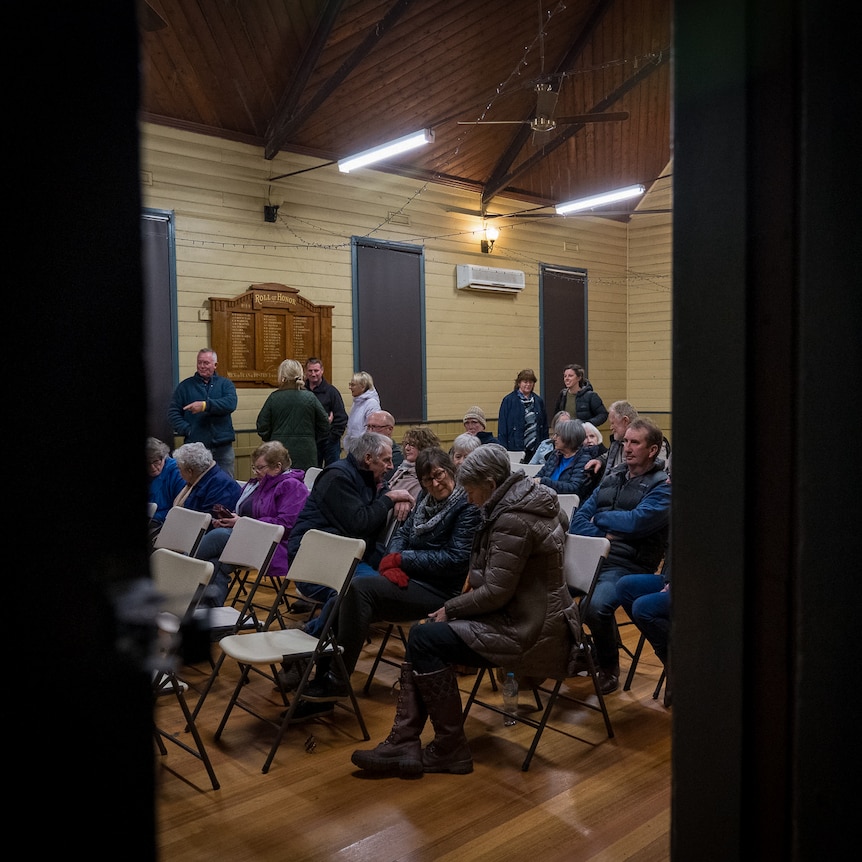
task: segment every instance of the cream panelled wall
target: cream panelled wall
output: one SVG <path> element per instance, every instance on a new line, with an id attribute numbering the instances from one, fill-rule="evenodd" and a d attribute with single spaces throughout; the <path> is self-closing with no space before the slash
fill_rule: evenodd
<path id="1" fill-rule="evenodd" d="M 492 254 L 480 253 L 481 219 L 455 210 L 479 208 L 477 195 L 368 170 L 346 175 L 313 159 L 287 154 L 267 162 L 258 148 L 145 123 L 140 132 L 143 206 L 175 212 L 180 376 L 194 372 L 196 351 L 211 340 L 207 313 L 209 296 L 235 297 L 253 283 L 274 282 L 290 285 L 315 304 L 333 304 L 333 362 L 326 375 L 343 393 L 349 410 L 348 378 L 353 374 L 351 236 L 422 245 L 425 252 L 428 418 L 444 439 L 460 430 L 460 420 L 467 407 L 479 403 L 493 419 L 521 367 L 533 367 L 539 374 L 538 277 L 540 263 L 587 269 L 589 293 L 589 356 L 585 358 L 590 378 L 606 401 L 630 396 L 630 338 L 646 339 L 654 316 L 654 336 L 663 343 L 650 356 L 670 354 L 670 216 L 664 225 L 663 262 L 647 252 L 653 241 L 648 235 L 640 241 L 640 218 L 628 225 L 595 218 L 531 219 L 504 222 Z M 527 287 L 516 296 L 456 290 L 455 267 L 463 262 L 523 270 Z M 669 362 L 655 364 L 650 374 L 666 373 L 663 381 L 637 372 L 637 392 L 656 400 L 650 408 L 669 407 Z M 240 389 L 235 427 L 252 430 L 267 391 Z M 666 290 L 647 292 L 639 273 L 648 266 Z M 494 212 L 527 209 L 520 201 L 495 201 Z M 279 205 L 277 223 L 264 222 L 263 206 Z M 301 171 L 294 176 L 270 184 L 267 177 Z M 641 252 L 636 267 L 627 259 L 634 248 Z M 661 308 L 655 315 L 648 307 L 651 296 Z M 561 379 L 562 369 L 547 370 Z"/>
<path id="2" fill-rule="evenodd" d="M 671 406 L 672 352 L 672 284 L 671 271 L 672 249 L 672 223 L 670 211 L 636 216 L 629 230 L 628 264 L 627 363 L 628 400 L 643 414 L 651 417 L 662 427 L 667 437 L 672 439 Z M 640 208 L 646 210 L 670 210 L 672 206 L 672 162 L 653 186 L 649 198 Z"/>

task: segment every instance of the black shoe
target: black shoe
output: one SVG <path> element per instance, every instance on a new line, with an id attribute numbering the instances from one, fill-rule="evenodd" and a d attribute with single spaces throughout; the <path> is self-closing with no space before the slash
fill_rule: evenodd
<path id="1" fill-rule="evenodd" d="M 305 722 L 329 713 L 334 712 L 334 707 L 333 703 L 312 703 L 304 701 L 298 704 L 290 722 L 292 724 Z M 280 714 L 283 719 L 286 715 L 287 709 Z"/>
<path id="2" fill-rule="evenodd" d="M 619 667 L 612 669 L 599 668 L 597 675 L 597 679 L 600 691 L 604 696 L 616 691 L 619 686 Z"/>
<path id="3" fill-rule="evenodd" d="M 343 682 L 329 670 L 322 678 L 316 678 L 309 683 L 302 695 L 304 700 L 312 702 L 330 702 L 350 697 L 350 689 L 348 684 Z"/>
<path id="4" fill-rule="evenodd" d="M 278 679 L 285 692 L 290 692 L 295 690 L 299 684 L 304 668 L 304 663 L 296 662 L 287 667 L 278 671 Z M 274 686 L 274 690 L 278 691 L 280 690 L 278 686 Z"/>
<path id="5" fill-rule="evenodd" d="M 290 606 L 290 612 L 294 614 L 305 614 L 311 612 L 315 606 L 313 603 L 303 600 L 297 600 Z"/>

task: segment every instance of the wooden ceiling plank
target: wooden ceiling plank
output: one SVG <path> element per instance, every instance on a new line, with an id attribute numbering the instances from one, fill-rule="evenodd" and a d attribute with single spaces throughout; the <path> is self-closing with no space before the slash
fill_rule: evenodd
<path id="1" fill-rule="evenodd" d="M 332 95 L 347 76 L 360 63 L 406 11 L 412 0 L 395 0 L 394 4 L 378 23 L 369 30 L 365 38 L 340 68 L 336 71 L 304 106 L 291 117 L 282 117 L 280 123 L 273 123 L 273 132 L 268 138 L 265 154 L 266 159 L 273 159 L 293 132 L 321 105 Z"/>

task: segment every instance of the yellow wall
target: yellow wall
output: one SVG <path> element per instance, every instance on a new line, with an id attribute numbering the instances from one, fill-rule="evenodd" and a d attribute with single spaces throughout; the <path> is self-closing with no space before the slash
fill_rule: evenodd
<path id="1" fill-rule="evenodd" d="M 141 140 L 143 206 L 175 212 L 180 368 L 181 378 L 194 372 L 196 351 L 211 341 L 207 316 L 209 296 L 234 298 L 253 283 L 274 282 L 294 286 L 313 303 L 333 305 L 333 361 L 325 376 L 340 389 L 350 410 L 347 381 L 353 372 L 351 236 L 425 246 L 428 420 L 446 444 L 461 430 L 460 418 L 470 405 L 480 404 L 491 421 L 522 367 L 539 369 L 538 276 L 540 263 L 585 268 L 588 275 L 588 375 L 606 404 L 623 397 L 670 427 L 670 215 L 637 216 L 628 224 L 590 217 L 506 220 L 491 255 L 479 252 L 481 218 L 452 210 L 479 208 L 477 195 L 369 170 L 345 174 L 312 158 L 283 154 L 268 162 L 256 147 L 144 123 Z M 455 289 L 455 266 L 463 262 L 525 271 L 527 287 L 517 295 L 485 294 Z M 241 388 L 234 423 L 240 435 L 237 447 L 249 452 L 257 442 L 254 420 L 268 392 Z M 643 209 L 669 205 L 670 180 L 642 202 Z M 495 200 L 492 212 L 531 209 L 521 202 Z M 263 206 L 279 205 L 277 223 L 264 222 Z M 271 184 L 268 177 L 304 170 Z M 547 369 L 549 373 L 562 380 L 562 369 Z"/>

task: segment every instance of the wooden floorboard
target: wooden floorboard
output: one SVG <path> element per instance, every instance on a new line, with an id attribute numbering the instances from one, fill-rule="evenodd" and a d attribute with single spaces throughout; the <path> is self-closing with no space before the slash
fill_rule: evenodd
<path id="1" fill-rule="evenodd" d="M 158 857 L 166 862 L 230 859 L 234 862 L 289 859 L 293 862 L 463 862 L 610 862 L 614 860 L 657 862 L 669 859 L 671 712 L 651 698 L 662 666 L 647 646 L 630 692 L 615 692 L 606 698 L 616 737 L 607 739 L 600 713 L 574 707 L 556 709 L 552 719 L 584 738 L 583 742 L 546 730 L 527 773 L 520 768 L 534 731 L 526 725 L 504 727 L 501 716 L 475 705 L 464 726 L 474 755 L 474 773 L 465 776 L 428 774 L 406 779 L 364 774 L 353 767 L 349 756 L 355 748 L 374 746 L 388 734 L 395 711 L 395 668 L 381 665 L 368 697 L 360 694 L 378 642 L 376 638 L 360 660 L 353 681 L 372 741 L 364 743 L 354 716 L 337 709 L 335 717 L 290 728 L 267 775 L 260 772 L 273 737 L 273 729 L 244 712 L 234 711 L 218 744 L 212 737 L 238 673 L 232 662 L 227 661 L 197 720 L 221 787 L 213 791 L 202 763 L 169 743 L 167 756 L 156 755 Z M 161 696 L 155 706 L 159 725 L 188 740 L 176 700 Z M 277 716 L 277 697 L 260 677 L 250 684 Z M 182 673 L 193 687 L 204 679 L 200 670 L 185 668 Z M 633 626 L 620 629 L 626 645 L 633 648 L 637 635 Z M 460 679 L 464 702 L 475 678 L 466 676 Z M 490 701 L 495 696 L 487 682 L 481 696 Z M 623 675 L 628 669 L 627 655 L 622 654 Z M 393 642 L 392 653 L 396 658 L 400 647 Z"/>

